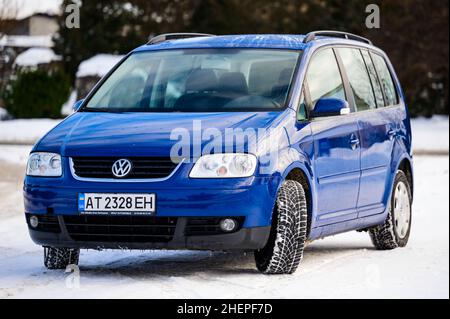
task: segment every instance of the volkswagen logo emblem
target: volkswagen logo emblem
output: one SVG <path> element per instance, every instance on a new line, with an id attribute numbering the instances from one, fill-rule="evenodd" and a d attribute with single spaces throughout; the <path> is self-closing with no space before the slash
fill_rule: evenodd
<path id="1" fill-rule="evenodd" d="M 126 177 L 131 171 L 132 169 L 132 164 L 130 160 L 126 159 L 119 159 L 113 164 L 112 168 L 112 172 L 115 177 L 120 178 Z"/>

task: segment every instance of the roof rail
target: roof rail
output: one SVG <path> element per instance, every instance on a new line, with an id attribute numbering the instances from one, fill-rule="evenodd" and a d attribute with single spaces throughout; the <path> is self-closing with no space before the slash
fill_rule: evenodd
<path id="1" fill-rule="evenodd" d="M 168 33 L 166 34 L 162 34 L 151 38 L 150 41 L 146 44 L 150 45 L 159 43 L 170 40 L 180 39 L 197 37 L 201 37 L 216 36 L 211 34 L 197 33 Z"/>
<path id="2" fill-rule="evenodd" d="M 320 31 L 314 31 L 307 34 L 306 35 L 303 41 L 303 43 L 307 43 L 316 39 L 316 36 L 333 37 L 342 38 L 359 41 L 362 42 L 372 45 L 372 43 L 369 39 L 350 33 L 338 31 L 334 31 L 322 30 Z"/>

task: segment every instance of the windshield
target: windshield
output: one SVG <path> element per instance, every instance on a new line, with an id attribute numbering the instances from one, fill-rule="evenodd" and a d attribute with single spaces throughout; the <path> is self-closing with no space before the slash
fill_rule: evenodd
<path id="1" fill-rule="evenodd" d="M 285 107 L 292 78 L 300 53 L 295 51 L 240 49 L 191 49 L 187 50 L 173 50 L 135 53 L 129 56 L 104 82 L 93 95 L 82 111 L 131 112 L 217 112 L 281 110 Z"/>

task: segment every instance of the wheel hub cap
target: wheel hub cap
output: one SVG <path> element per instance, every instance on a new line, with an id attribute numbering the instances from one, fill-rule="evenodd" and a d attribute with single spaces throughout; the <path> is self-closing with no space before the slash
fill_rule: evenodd
<path id="1" fill-rule="evenodd" d="M 411 208 L 409 195 L 407 187 L 403 182 L 399 182 L 396 187 L 394 199 L 394 217 L 395 227 L 397 234 L 401 239 L 405 238 L 408 232 L 410 226 L 411 212 Z"/>

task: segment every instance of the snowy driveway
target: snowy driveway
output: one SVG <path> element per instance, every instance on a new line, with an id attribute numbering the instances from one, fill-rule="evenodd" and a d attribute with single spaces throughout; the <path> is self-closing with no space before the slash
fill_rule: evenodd
<path id="1" fill-rule="evenodd" d="M 42 265 L 42 249 L 32 243 L 28 236 L 22 210 L 21 181 L 17 176 L 21 176 L 23 171 L 23 155 L 29 150 L 25 147 L 0 146 L 0 153 L 14 155 L 19 164 L 0 161 L 0 298 L 209 298 L 439 298 L 449 298 L 449 156 L 430 157 L 420 156 L 415 158 L 416 186 L 412 233 L 409 244 L 406 248 L 389 251 L 377 251 L 373 249 L 368 234 L 353 232 L 314 242 L 306 250 L 304 259 L 299 269 L 294 275 L 273 276 L 260 275 L 255 269 L 252 254 L 175 251 L 82 251 L 80 259 L 80 276 L 60 271 L 48 271 Z"/>

